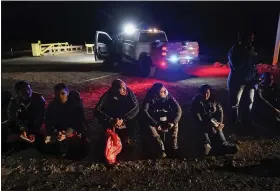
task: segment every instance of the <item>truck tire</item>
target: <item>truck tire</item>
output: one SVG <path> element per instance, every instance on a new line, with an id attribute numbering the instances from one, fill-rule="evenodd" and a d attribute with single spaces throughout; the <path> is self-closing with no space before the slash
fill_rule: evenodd
<path id="1" fill-rule="evenodd" d="M 154 76 L 156 71 L 156 67 L 152 66 L 152 61 L 149 57 L 145 56 L 144 56 L 139 59 L 140 75 L 142 77 L 149 78 L 147 77 L 152 77 Z"/>

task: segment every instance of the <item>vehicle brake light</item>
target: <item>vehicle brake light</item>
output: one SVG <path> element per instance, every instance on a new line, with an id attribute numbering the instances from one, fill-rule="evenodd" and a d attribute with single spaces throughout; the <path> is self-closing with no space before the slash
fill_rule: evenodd
<path id="1" fill-rule="evenodd" d="M 167 47 L 162 47 L 162 51 L 167 51 Z"/>
<path id="2" fill-rule="evenodd" d="M 167 55 L 166 52 L 162 52 L 162 56 L 166 56 Z"/>
<path id="3" fill-rule="evenodd" d="M 166 63 L 165 62 L 161 62 L 160 65 L 162 66 L 166 66 Z"/>

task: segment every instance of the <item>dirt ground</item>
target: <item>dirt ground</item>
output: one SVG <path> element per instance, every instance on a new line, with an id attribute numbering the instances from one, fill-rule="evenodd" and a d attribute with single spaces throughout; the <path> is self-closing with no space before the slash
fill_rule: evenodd
<path id="1" fill-rule="evenodd" d="M 108 71 L 90 70 L 85 69 L 77 71 L 36 71 L 25 68 L 16 70 L 2 67 L 1 82 L 2 90 L 12 90 L 15 82 L 24 79 L 31 82 L 34 90 L 42 93 L 49 102 L 52 97 L 52 89 L 55 84 L 62 81 L 68 84 L 73 89 L 79 89 L 83 98 L 87 116 L 90 126 L 91 151 L 87 157 L 80 161 L 74 161 L 56 158 L 49 156 L 42 156 L 38 151 L 30 149 L 8 156 L 1 156 L 1 182 L 3 190 L 114 190 L 177 190 L 181 191 L 186 190 L 280 190 L 279 165 L 275 164 L 265 165 L 260 164 L 261 159 L 279 154 L 280 144 L 280 138 L 279 133 L 269 127 L 248 132 L 245 128 L 239 130 L 226 125 L 225 134 L 230 142 L 238 143 L 241 149 L 239 153 L 233 156 L 217 156 L 201 157 L 201 136 L 193 124 L 189 110 L 192 97 L 196 94 L 199 86 L 204 83 L 210 84 L 227 111 L 227 101 L 226 76 L 213 77 L 209 76 L 184 78 L 178 79 L 176 73 L 162 74 L 162 79 L 147 79 L 122 75 L 117 72 Z M 101 130 L 92 113 L 93 108 L 102 94 L 108 89 L 111 81 L 116 78 L 122 78 L 134 92 L 141 103 L 145 95 L 146 90 L 155 82 L 161 81 L 165 84 L 171 93 L 181 104 L 183 111 L 183 116 L 181 120 L 179 133 L 180 155 L 179 159 L 147 159 L 143 157 L 145 152 L 141 144 L 137 145 L 134 152 L 120 154 L 121 164 L 113 169 L 106 168 L 104 164 L 96 162 L 97 156 L 96 152 Z M 173 76 L 177 80 L 171 80 Z M 228 116 L 226 111 L 225 116 Z"/>

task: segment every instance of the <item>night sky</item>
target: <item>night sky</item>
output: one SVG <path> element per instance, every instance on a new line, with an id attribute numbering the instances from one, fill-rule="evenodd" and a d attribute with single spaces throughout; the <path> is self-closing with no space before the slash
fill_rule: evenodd
<path id="1" fill-rule="evenodd" d="M 280 9 L 280 2 L 173 2 L 112 2 L 105 1 L 101 2 L 2 2 L 2 8 L 1 12 L 2 16 L 2 50 L 16 42 L 35 42 L 38 40 L 45 42 L 67 41 L 73 44 L 84 44 L 84 42 L 94 42 L 94 35 L 96 30 L 102 30 L 108 32 L 112 36 L 118 34 L 122 28 L 125 22 L 143 23 L 140 27 L 155 26 L 160 29 L 166 31 L 169 40 L 194 40 L 199 42 L 203 52 L 214 54 L 225 54 L 231 46 L 236 40 L 237 32 L 241 30 L 255 31 L 258 44 L 266 50 L 273 51 Z"/>

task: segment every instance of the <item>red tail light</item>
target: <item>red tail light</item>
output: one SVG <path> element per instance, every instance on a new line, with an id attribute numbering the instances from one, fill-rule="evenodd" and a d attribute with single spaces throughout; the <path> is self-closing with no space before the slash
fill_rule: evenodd
<path id="1" fill-rule="evenodd" d="M 162 49 L 162 51 L 167 51 L 167 47 L 163 46 Z"/>
<path id="2" fill-rule="evenodd" d="M 167 55 L 166 52 L 162 52 L 162 56 L 166 56 Z"/>

